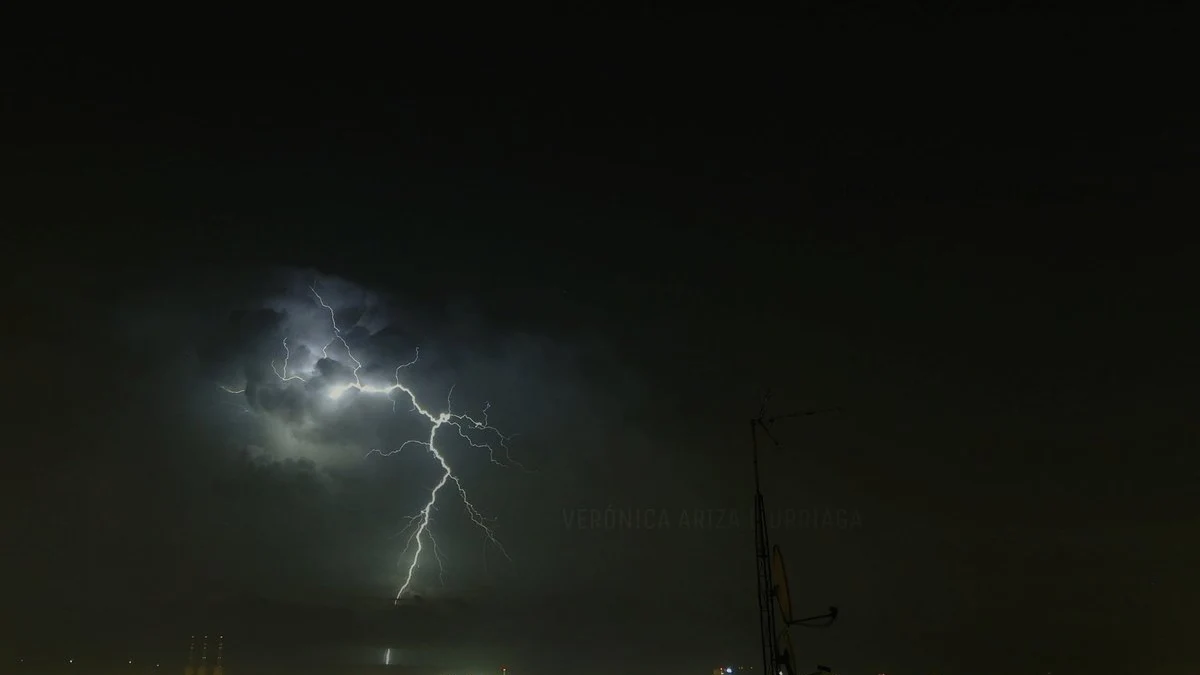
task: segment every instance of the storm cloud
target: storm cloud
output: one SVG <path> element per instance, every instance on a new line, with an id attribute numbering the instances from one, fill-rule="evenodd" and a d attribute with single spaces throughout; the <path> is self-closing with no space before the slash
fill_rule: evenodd
<path id="1" fill-rule="evenodd" d="M 108 278 L 86 291 L 74 288 L 36 315 L 50 339 L 30 346 L 31 361 L 41 366 L 34 383 L 86 374 L 94 384 L 92 404 L 76 407 L 35 443 L 65 449 L 43 459 L 38 499 L 78 503 L 60 522 L 14 536 L 34 564 L 57 569 L 57 585 L 24 588 L 13 598 L 34 597 L 49 621 L 61 621 L 60 603 L 46 600 L 65 588 L 85 589 L 89 599 L 73 611 L 104 611 L 121 597 L 134 598 L 164 631 L 163 611 L 185 624 L 241 610 L 229 598 L 251 593 L 269 603 L 327 602 L 337 607 L 358 596 L 379 604 L 396 592 L 406 562 L 406 526 L 440 476 L 438 464 L 418 445 L 390 458 L 368 453 L 428 438 L 431 423 L 412 411 L 408 398 L 351 391 L 333 401 L 328 390 L 354 381 L 354 352 L 363 384 L 390 385 L 399 374 L 428 410 L 481 414 L 488 402 L 488 422 L 511 436 L 511 467 L 499 445 L 496 460 L 455 434 L 442 433 L 446 458 L 514 561 L 507 561 L 470 520 L 455 492 L 443 491 L 433 522 L 445 568 L 430 560 L 418 570 L 415 597 L 436 612 L 458 612 L 463 597 L 497 603 L 545 572 L 537 539 L 559 522 L 560 507 L 609 448 L 596 425 L 638 396 L 639 388 L 614 357 L 585 336 L 549 335 L 503 323 L 458 301 L 450 311 L 435 311 L 311 270 L 259 269 L 234 275 L 207 269 Z M 596 378 L 626 378 L 627 400 L 597 399 L 587 383 Z M 47 407 L 66 411 L 67 389 L 48 387 Z M 332 309 L 345 344 L 333 344 L 332 319 L 312 294 L 311 286 Z M 551 507 L 536 511 L 512 496 L 537 494 Z M 111 293 L 121 298 L 114 311 L 93 311 L 98 301 Z M 56 554 L 67 544 L 90 564 L 77 565 Z M 86 368 L 55 357 L 75 349 Z M 70 532 L 82 526 L 89 537 L 72 543 Z"/>

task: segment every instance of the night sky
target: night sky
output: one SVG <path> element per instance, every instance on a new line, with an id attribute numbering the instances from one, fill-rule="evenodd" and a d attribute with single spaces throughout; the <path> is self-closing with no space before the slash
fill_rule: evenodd
<path id="1" fill-rule="evenodd" d="M 769 388 L 769 413 L 836 407 L 838 412 L 778 423 L 779 449 L 763 450 L 764 494 L 799 612 L 841 608 L 832 629 L 793 632 L 803 669 L 825 664 L 842 674 L 1178 673 L 1196 670 L 1200 511 L 1194 233 L 1200 137 L 1186 62 L 1192 17 L 1175 10 L 1048 12 L 1013 6 L 974 13 L 847 4 L 765 15 L 491 16 L 452 31 L 448 19 L 360 17 L 345 26 L 208 17 L 149 28 L 19 29 L 4 49 L 0 218 L 6 232 L 4 469 L 0 472 L 0 655 L 4 671 L 135 663 L 179 675 L 191 634 L 225 634 L 227 673 L 333 672 L 383 661 L 440 672 L 683 674 L 758 662 L 749 422 Z M 445 455 L 510 559 L 486 540 L 449 486 L 432 516 L 445 574 L 427 557 L 398 606 L 391 601 L 405 577 L 404 527 L 441 475 L 426 448 L 378 456 L 430 431 L 406 400 L 354 391 L 331 403 L 323 388 L 354 379 L 341 344 L 317 361 L 333 329 L 310 287 L 322 296 L 372 384 L 403 379 L 429 410 L 479 414 L 512 439 L 497 460 L 443 429 Z M 288 337 L 295 371 L 309 381 L 282 382 L 275 372 Z"/>

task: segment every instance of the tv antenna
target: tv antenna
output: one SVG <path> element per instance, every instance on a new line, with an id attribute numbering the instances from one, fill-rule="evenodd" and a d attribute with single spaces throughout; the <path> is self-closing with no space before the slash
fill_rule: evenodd
<path id="1" fill-rule="evenodd" d="M 758 415 L 750 420 L 755 487 L 755 522 L 760 632 L 764 675 L 800 675 L 797 669 L 789 630 L 792 626 L 815 627 L 828 627 L 837 619 L 838 609 L 830 606 L 828 613 L 801 619 L 795 618 L 786 576 L 786 567 L 780 549 L 770 545 L 768 528 L 759 468 L 758 436 L 760 431 L 777 447 L 782 447 L 770 429 L 777 421 L 834 412 L 839 409 L 807 410 L 772 416 L 765 414 L 770 395 L 769 391 L 763 395 Z M 818 672 L 830 672 L 827 667 L 818 665 Z M 780 620 L 776 622 L 776 609 Z"/>

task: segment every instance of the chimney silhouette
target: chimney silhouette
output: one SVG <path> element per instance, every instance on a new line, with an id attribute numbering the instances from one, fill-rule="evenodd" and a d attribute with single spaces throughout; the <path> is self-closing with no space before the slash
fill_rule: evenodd
<path id="1" fill-rule="evenodd" d="M 194 654 L 195 648 L 195 642 L 196 636 L 192 634 L 189 648 L 187 665 L 185 666 L 184 675 L 196 675 L 195 670 Z"/>
<path id="2" fill-rule="evenodd" d="M 208 636 L 205 634 L 202 645 L 201 662 L 196 675 L 208 675 L 207 666 L 207 644 Z"/>
<path id="3" fill-rule="evenodd" d="M 216 664 L 215 668 L 213 671 L 213 675 L 223 675 L 223 667 L 222 663 L 223 651 L 223 635 L 218 637 L 218 642 Z"/>

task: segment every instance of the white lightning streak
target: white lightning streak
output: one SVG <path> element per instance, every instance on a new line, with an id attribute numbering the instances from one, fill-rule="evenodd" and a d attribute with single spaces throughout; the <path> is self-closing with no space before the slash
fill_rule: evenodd
<path id="1" fill-rule="evenodd" d="M 398 454 L 410 445 L 423 446 L 443 470 L 423 507 L 410 517 L 406 530 L 413 529 L 401 554 L 402 561 L 415 544 L 415 549 L 406 567 L 403 580 L 393 600 L 397 604 L 411 586 L 426 550 L 426 541 L 439 568 L 439 579 L 444 575 L 443 559 L 430 527 L 441 490 L 452 482 L 470 520 L 484 532 L 486 541 L 494 545 L 509 560 L 508 554 L 487 522 L 471 501 L 468 494 L 437 445 L 438 432 L 445 426 L 453 427 L 459 436 L 473 449 L 487 449 L 490 462 L 497 465 L 523 467 L 508 456 L 508 443 L 511 439 L 490 425 L 487 414 L 491 403 L 486 403 L 478 419 L 452 411 L 449 394 L 445 412 L 435 413 L 421 406 L 414 391 L 400 381 L 400 371 L 416 363 L 419 357 L 419 348 L 412 361 L 398 366 L 394 372 L 394 382 L 385 386 L 364 384 L 360 376 L 363 365 L 355 356 L 336 321 L 335 310 L 327 304 L 314 288 L 309 288 L 319 305 L 329 313 L 332 336 L 322 349 L 323 358 L 330 358 L 328 349 L 338 342 L 353 365 L 353 382 L 331 387 L 324 393 L 335 401 L 351 390 L 388 396 L 392 401 L 394 413 L 397 398 L 394 392 L 401 392 L 411 405 L 410 412 L 416 412 L 430 422 L 430 432 L 426 440 L 409 440 L 393 451 L 371 450 L 367 455 L 377 454 L 384 457 Z M 308 382 L 305 378 L 289 372 L 290 349 L 286 337 L 283 341 L 283 358 L 281 366 L 271 361 L 272 370 L 281 382 L 297 381 Z M 483 433 L 496 438 L 505 458 L 504 463 L 497 459 L 496 449 L 492 444 L 477 440 Z M 242 394 L 246 388 L 237 389 L 222 386 L 223 391 Z M 390 664 L 390 648 L 384 662 Z"/>
<path id="2" fill-rule="evenodd" d="M 287 338 L 285 337 L 282 342 L 284 350 L 284 357 L 282 365 L 282 371 L 276 366 L 275 361 L 270 362 L 272 369 L 280 380 L 285 382 L 293 380 L 304 382 L 305 379 L 297 375 L 288 376 L 288 362 L 290 358 L 290 350 L 287 343 Z"/>

